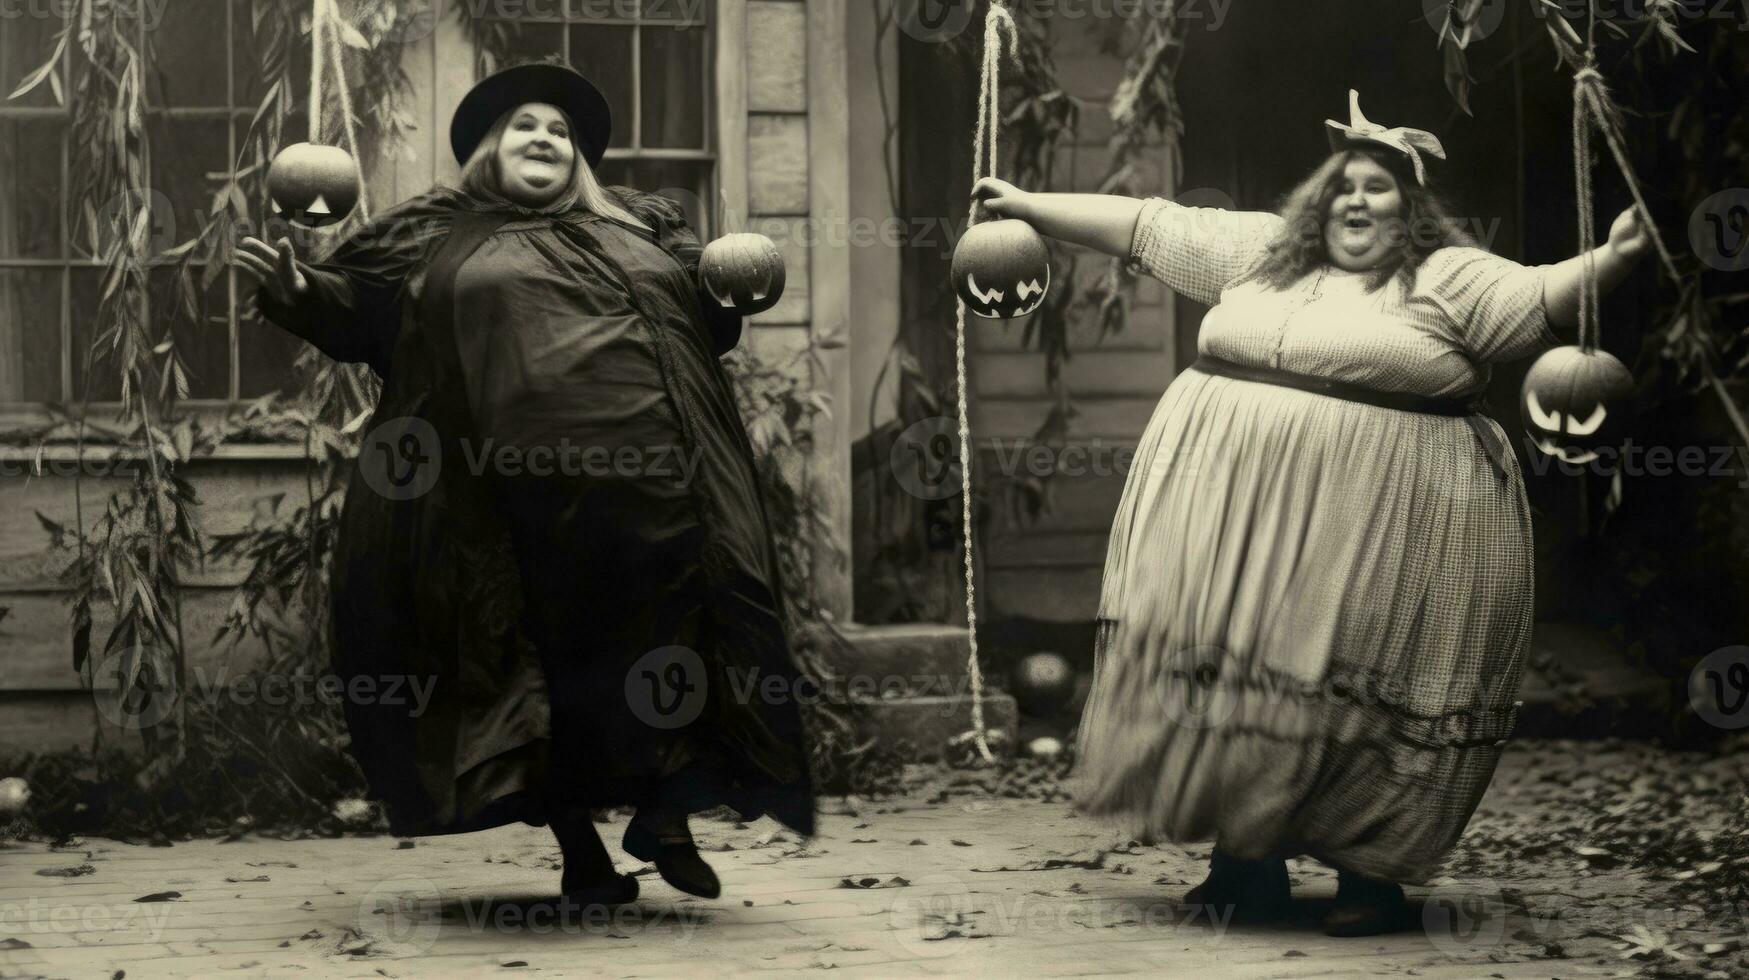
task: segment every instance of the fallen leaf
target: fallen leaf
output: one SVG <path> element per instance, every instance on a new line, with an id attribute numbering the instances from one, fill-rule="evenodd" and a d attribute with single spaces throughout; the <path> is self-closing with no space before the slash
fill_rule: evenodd
<path id="1" fill-rule="evenodd" d="M 78 866 L 59 868 L 48 868 L 38 869 L 35 873 L 40 876 L 53 877 L 78 877 L 94 873 L 95 869 L 92 865 L 83 864 Z"/>

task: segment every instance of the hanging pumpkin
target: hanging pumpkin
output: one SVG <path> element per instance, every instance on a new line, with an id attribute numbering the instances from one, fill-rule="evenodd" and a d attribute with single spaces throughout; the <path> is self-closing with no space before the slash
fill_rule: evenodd
<path id="1" fill-rule="evenodd" d="M 734 233 L 718 238 L 707 245 L 700 256 L 699 275 L 708 292 L 723 308 L 731 308 L 743 315 L 752 315 L 770 309 L 781 299 L 786 280 L 786 269 L 781 255 L 773 241 L 766 236 L 754 233 Z"/>
<path id="2" fill-rule="evenodd" d="M 1598 449 L 1618 442 L 1622 402 L 1632 390 L 1632 376 L 1619 360 L 1605 351 L 1564 345 L 1546 352 L 1532 365 L 1523 382 L 1521 400 L 1526 430 L 1540 450 L 1569 464 L 1584 465 L 1599 458 Z"/>
<path id="3" fill-rule="evenodd" d="M 1060 711 L 1073 697 L 1076 685 L 1076 674 L 1071 664 L 1062 655 L 1052 652 L 1036 652 L 1023 657 L 1015 666 L 1011 676 L 1012 690 L 1018 704 L 1025 713 L 1034 717 L 1047 717 Z"/>
<path id="4" fill-rule="evenodd" d="M 343 148 L 305 142 L 286 147 L 274 159 L 268 173 L 268 187 L 274 213 L 285 216 L 294 223 L 305 227 L 318 228 L 342 221 L 358 203 L 360 175 L 353 157 Z"/>
<path id="5" fill-rule="evenodd" d="M 956 246 L 951 265 L 951 276 L 956 291 L 971 312 L 983 318 L 1009 318 L 1027 315 L 1039 306 L 1049 288 L 1051 271 L 1048 252 L 1041 237 L 1027 222 L 1017 219 L 999 219 L 979 223 L 970 227 Z"/>

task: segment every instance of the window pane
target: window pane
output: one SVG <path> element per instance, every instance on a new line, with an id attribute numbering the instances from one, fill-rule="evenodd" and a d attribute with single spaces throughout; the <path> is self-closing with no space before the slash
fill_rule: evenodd
<path id="1" fill-rule="evenodd" d="M 90 351 L 91 345 L 104 328 L 97 320 L 104 270 L 88 267 L 71 269 L 71 326 L 74 390 L 69 393 L 69 401 L 77 404 L 88 396 L 91 402 L 116 402 L 120 400 L 120 383 L 117 362 L 108 343 L 94 355 Z M 88 358 L 92 359 L 91 382 L 87 393 L 85 368 Z"/>
<path id="2" fill-rule="evenodd" d="M 708 161 L 630 159 L 605 160 L 596 172 L 604 185 L 622 185 L 668 197 L 681 207 L 689 223 L 702 240 L 712 237 L 708 211 L 715 207 L 710 178 L 713 163 Z"/>
<path id="3" fill-rule="evenodd" d="M 61 334 L 60 329 L 61 269 L 0 269 L 0 401 L 59 401 L 61 397 Z"/>
<path id="4" fill-rule="evenodd" d="M 563 62 L 564 25 L 554 22 L 543 22 L 523 20 L 510 25 L 506 59 L 499 69 L 525 63 L 550 62 Z"/>
<path id="5" fill-rule="evenodd" d="M 639 15 L 640 0 L 566 0 L 565 7 L 568 19 L 581 20 L 634 22 Z"/>
<path id="6" fill-rule="evenodd" d="M 229 121 L 225 119 L 190 119 L 148 115 L 147 130 L 151 145 L 151 183 L 154 204 L 152 242 L 155 254 L 195 235 L 212 213 L 212 196 L 223 181 L 208 180 L 208 173 L 224 173 L 229 167 L 228 135 Z M 161 219 L 157 212 L 168 206 L 169 216 Z"/>
<path id="7" fill-rule="evenodd" d="M 644 27 L 641 32 L 641 65 L 642 145 L 648 147 L 703 148 L 705 107 L 704 50 L 705 30 L 698 28 Z"/>
<path id="8" fill-rule="evenodd" d="M 71 5 L 55 4 L 31 4 L 18 6 L 13 12 L 15 16 L 0 17 L 0 85 L 4 85 L 4 93 L 9 93 L 41 65 L 53 53 L 56 37 L 62 25 L 60 13 Z M 44 79 L 40 85 L 27 95 L 11 101 L 6 105 L 57 106 L 50 80 Z M 67 58 L 63 57 L 61 75 L 62 84 L 69 84 L 66 69 Z"/>
<path id="9" fill-rule="evenodd" d="M 191 266 L 190 272 L 194 306 L 192 313 L 183 306 L 177 269 L 172 265 L 153 268 L 150 273 L 151 338 L 160 338 L 165 323 L 170 322 L 175 347 L 187 371 L 188 397 L 195 399 L 224 399 L 229 397 L 230 347 L 227 308 L 227 284 L 224 276 L 219 276 L 208 290 L 201 291 L 202 266 Z"/>
<path id="10" fill-rule="evenodd" d="M 148 54 L 146 88 L 149 105 L 161 107 L 224 107 L 227 103 L 227 53 L 229 46 L 224 5 L 209 1 L 192 3 L 186 1 L 139 5 L 145 14 L 144 31 Z"/>
<path id="11" fill-rule="evenodd" d="M 647 21 L 655 21 L 703 23 L 708 20 L 712 0 L 641 0 L 643 18 Z"/>
<path id="12" fill-rule="evenodd" d="M 240 380 L 240 398 L 251 399 L 277 390 L 290 394 L 298 390 L 300 382 L 294 363 L 305 345 L 295 335 L 259 317 L 250 294 L 251 287 L 239 277 L 238 286 L 238 333 Z"/>
<path id="13" fill-rule="evenodd" d="M 591 80 L 603 91 L 611 110 L 613 127 L 610 147 L 633 146 L 633 94 L 632 51 L 634 29 L 630 27 L 577 24 L 570 27 L 570 57 L 572 66 Z"/>
<path id="14" fill-rule="evenodd" d="M 64 197 L 61 176 L 62 142 L 66 124 L 60 119 L 0 119 L 0 257 L 61 258 L 60 211 Z"/>

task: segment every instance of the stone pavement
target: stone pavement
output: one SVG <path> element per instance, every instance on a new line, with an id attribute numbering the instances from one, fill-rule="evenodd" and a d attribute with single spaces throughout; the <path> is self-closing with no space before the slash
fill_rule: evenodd
<path id="1" fill-rule="evenodd" d="M 525 972 L 586 976 L 656 976 L 824 971 L 865 976 L 1146 974 L 1207 977 L 1569 977 L 1631 974 L 1635 965 L 1595 939 L 1585 953 L 1579 927 L 1556 919 L 1575 884 L 1518 881 L 1503 904 L 1498 882 L 1443 879 L 1413 896 L 1432 895 L 1420 930 L 1379 938 L 1336 941 L 1317 932 L 1315 918 L 1335 879 L 1312 861 L 1293 864 L 1301 921 L 1267 929 L 1227 927 L 1174 901 L 1201 876 L 1207 851 L 1133 846 L 1058 803 L 937 792 L 884 802 L 826 801 L 822 835 L 805 845 L 770 825 L 699 821 L 698 837 L 726 885 L 722 899 L 708 902 L 680 895 L 646 871 L 640 901 L 610 914 L 557 916 L 557 851 L 546 831 L 519 825 L 478 834 L 403 842 L 388 838 L 202 840 L 158 848 L 91 839 L 55 851 L 42 844 L 0 845 L 0 975 L 11 976 L 497 976 Z M 1638 883 L 1624 872 L 1583 883 L 1595 891 L 1631 894 Z M 624 827 L 622 818 L 599 827 L 612 845 Z"/>

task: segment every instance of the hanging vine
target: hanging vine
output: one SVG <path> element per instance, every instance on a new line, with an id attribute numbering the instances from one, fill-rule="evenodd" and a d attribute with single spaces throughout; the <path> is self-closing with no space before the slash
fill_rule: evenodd
<path id="1" fill-rule="evenodd" d="M 189 711 L 211 707 L 174 694 L 185 689 L 190 638 L 184 633 L 181 576 L 207 558 L 196 519 L 199 498 L 177 467 L 231 439 L 286 438 L 295 434 L 322 451 L 321 473 L 310 480 L 304 509 L 251 530 L 253 544 L 237 536 L 220 542 L 213 556 L 254 558 L 223 633 L 266 635 L 292 611 L 269 583 L 302 576 L 314 596 L 326 537 L 337 512 L 334 461 L 355 450 L 350 441 L 375 399 L 375 382 L 360 366 L 335 364 L 308 347 L 297 361 L 303 387 L 290 398 L 269 395 L 219 420 L 185 412 L 189 372 L 176 345 L 177 326 L 198 329 L 196 297 L 226 273 L 239 236 L 290 232 L 270 222 L 264 175 L 299 107 L 294 54 L 310 30 L 305 0 L 249 0 L 246 7 L 259 58 L 254 68 L 265 92 L 240 143 L 238 160 L 212 177 L 211 204 L 191 237 L 159 253 L 152 240 L 151 139 L 143 119 L 154 108 L 144 78 L 161 69 L 154 39 L 116 0 L 78 0 L 53 40 L 51 55 L 12 91 L 15 99 L 44 84 L 72 101 L 70 172 L 77 176 L 68 201 L 72 239 L 104 268 L 95 334 L 85 352 L 78 408 L 47 407 L 45 422 L 18 434 L 36 441 L 38 454 L 71 441 L 76 459 L 72 528 L 39 515 L 53 549 L 68 556 L 60 581 L 70 595 L 74 666 L 92 686 L 111 681 L 128 712 L 150 712 L 155 698 L 167 700 L 171 724 L 139 727 L 150 761 L 143 778 L 150 783 L 183 759 L 189 738 Z M 392 147 L 412 124 L 398 109 L 408 81 L 399 66 L 400 45 L 385 42 L 414 5 L 402 0 L 355 0 L 344 14 L 340 39 L 364 81 L 363 145 Z M 131 485 L 114 493 L 94 517 L 86 513 L 82 475 L 91 443 L 130 465 Z M 112 424 L 93 417 L 91 404 L 103 368 L 119 380 L 120 404 Z M 148 294 L 149 269 L 168 261 L 174 263 L 175 301 L 166 310 Z M 314 255 L 349 231 L 349 222 L 320 237 L 296 236 Z M 107 604 L 114 621 L 93 655 L 94 610 Z M 293 541 L 301 562 L 278 566 L 268 540 Z M 304 634 L 318 644 L 323 630 Z"/>

